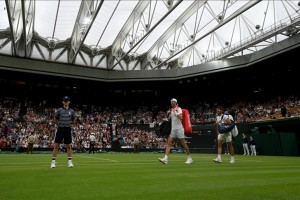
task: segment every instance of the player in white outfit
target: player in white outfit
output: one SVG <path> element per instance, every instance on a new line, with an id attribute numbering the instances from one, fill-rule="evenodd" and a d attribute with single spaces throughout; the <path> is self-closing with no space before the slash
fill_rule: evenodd
<path id="1" fill-rule="evenodd" d="M 222 145 L 225 141 L 228 144 L 229 152 L 231 156 L 230 163 L 235 163 L 234 152 L 234 148 L 232 142 L 232 136 L 231 131 L 227 133 L 220 133 L 218 132 L 218 155 L 216 159 L 213 159 L 214 162 L 221 163 L 222 161 L 221 157 L 222 151 Z M 223 123 L 225 124 L 229 124 L 232 122 L 229 120 L 233 120 L 233 118 L 230 114 L 225 112 L 223 115 L 223 109 L 221 106 L 217 106 L 216 109 L 216 124 L 215 122 L 216 128 L 219 124 Z M 218 131 L 218 129 L 216 130 Z"/>
<path id="2" fill-rule="evenodd" d="M 190 155 L 189 147 L 187 145 L 185 140 L 184 129 L 181 121 L 182 119 L 182 109 L 178 106 L 177 101 L 175 98 L 171 99 L 171 109 L 168 110 L 167 114 L 169 117 L 171 121 L 171 132 L 168 138 L 167 144 L 166 147 L 165 154 L 164 158 L 159 158 L 159 161 L 164 164 L 167 164 L 168 162 L 168 158 L 173 142 L 174 139 L 177 138 L 180 140 L 181 144 L 184 148 L 186 152 L 187 156 L 186 164 L 191 164 L 193 161 Z"/>

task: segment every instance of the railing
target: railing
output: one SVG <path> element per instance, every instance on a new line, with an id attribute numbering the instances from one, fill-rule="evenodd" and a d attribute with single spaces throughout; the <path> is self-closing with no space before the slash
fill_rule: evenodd
<path id="1" fill-rule="evenodd" d="M 300 22 L 300 14 L 296 13 L 290 17 L 288 17 L 270 26 L 265 29 L 259 30 L 254 33 L 255 34 L 250 36 L 233 45 L 228 46 L 216 52 L 213 52 L 212 55 L 207 55 L 205 62 L 206 61 L 207 62 L 220 59 L 221 58 L 232 55 L 235 53 L 240 51 L 244 49 L 249 46 L 253 45 L 263 40 L 265 40 L 273 36 L 275 33 L 284 31 L 286 29 L 292 25 L 295 25 Z"/>

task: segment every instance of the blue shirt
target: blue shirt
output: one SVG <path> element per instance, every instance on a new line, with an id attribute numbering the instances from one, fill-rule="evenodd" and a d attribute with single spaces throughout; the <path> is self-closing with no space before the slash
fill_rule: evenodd
<path id="1" fill-rule="evenodd" d="M 54 115 L 57 120 L 58 118 L 58 127 L 69 127 L 73 126 L 71 124 L 75 118 L 75 114 L 74 110 L 69 108 L 67 109 L 66 109 L 63 107 L 62 107 L 58 109 Z"/>

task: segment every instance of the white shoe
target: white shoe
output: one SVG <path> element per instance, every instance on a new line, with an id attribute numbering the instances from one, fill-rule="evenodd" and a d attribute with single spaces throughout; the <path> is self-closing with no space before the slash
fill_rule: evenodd
<path id="1" fill-rule="evenodd" d="M 56 166 L 55 160 L 52 160 L 50 168 L 55 168 Z"/>
<path id="2" fill-rule="evenodd" d="M 68 166 L 69 168 L 73 168 L 73 165 L 72 160 L 69 160 L 68 162 Z"/>
<path id="3" fill-rule="evenodd" d="M 191 164 L 193 161 L 191 157 L 188 157 L 185 163 L 186 164 Z"/>
<path id="4" fill-rule="evenodd" d="M 213 161 L 218 163 L 222 163 L 222 160 L 219 158 L 215 158 L 217 159 L 213 159 Z"/>
<path id="5" fill-rule="evenodd" d="M 164 164 L 167 164 L 168 162 L 169 161 L 165 158 L 159 158 L 159 161 Z"/>
<path id="6" fill-rule="evenodd" d="M 230 162 L 228 163 L 233 164 L 235 163 L 235 159 L 230 159 Z"/>

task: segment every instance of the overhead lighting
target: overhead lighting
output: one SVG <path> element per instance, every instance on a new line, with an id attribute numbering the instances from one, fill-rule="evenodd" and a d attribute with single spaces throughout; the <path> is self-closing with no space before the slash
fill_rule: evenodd
<path id="1" fill-rule="evenodd" d="M 261 88 L 257 88 L 259 89 L 253 91 L 254 93 L 258 93 L 261 92 Z"/>
<path id="2" fill-rule="evenodd" d="M 90 23 L 91 19 L 87 17 L 83 20 L 83 23 L 81 23 L 86 25 Z"/>

